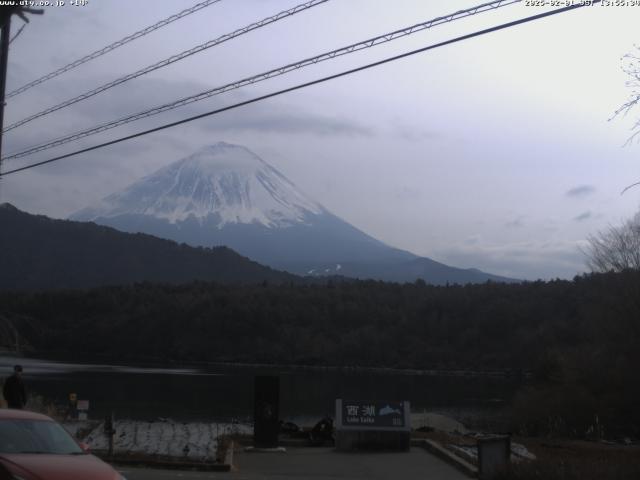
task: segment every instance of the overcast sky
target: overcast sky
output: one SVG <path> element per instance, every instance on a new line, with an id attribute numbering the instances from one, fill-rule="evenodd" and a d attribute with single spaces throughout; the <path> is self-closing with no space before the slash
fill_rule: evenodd
<path id="1" fill-rule="evenodd" d="M 626 145 L 635 116 L 607 121 L 630 94 L 620 58 L 639 44 L 640 7 L 591 6 L 434 50 L 373 69 L 60 162 L 5 177 L 0 187 L 0 199 L 27 211 L 61 218 L 206 145 L 221 141 L 244 145 L 281 171 L 304 192 L 347 221 L 388 244 L 459 267 L 475 267 L 496 274 L 529 279 L 570 278 L 586 269 L 579 247 L 587 236 L 635 214 L 640 203 L 640 187 L 620 195 L 622 188 L 640 179 L 640 144 Z M 463 0 L 333 0 L 196 55 L 5 134 L 3 149 L 6 153 L 329 50 L 482 3 Z M 99 85 L 302 2 L 286 0 L 223 0 L 7 101 L 4 126 Z M 7 92 L 65 64 L 192 5 L 196 0 L 90 0 L 83 6 L 47 7 L 44 16 L 34 17 L 11 45 Z M 4 170 L 263 94 L 511 20 L 549 10 L 522 3 L 458 21 L 175 110 L 24 159 L 5 162 Z M 23 24 L 14 16 L 12 33 Z"/>

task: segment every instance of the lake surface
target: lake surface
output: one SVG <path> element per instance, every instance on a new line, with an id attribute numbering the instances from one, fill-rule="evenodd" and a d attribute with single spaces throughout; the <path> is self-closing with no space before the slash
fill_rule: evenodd
<path id="1" fill-rule="evenodd" d="M 6 357 L 0 357 L 0 378 L 4 379 L 12 373 L 12 366 L 18 363 L 24 366 L 23 375 L 31 395 L 38 395 L 61 406 L 67 405 L 69 393 L 77 393 L 79 399 L 90 400 L 89 418 L 101 418 L 112 410 L 118 418 L 150 420 L 160 417 L 183 421 L 194 420 L 246 420 L 251 418 L 253 410 L 254 375 L 280 375 L 281 418 L 295 421 L 300 424 L 312 424 L 328 413 L 333 414 L 336 398 L 375 400 L 410 400 L 412 412 L 428 412 L 443 413 L 465 422 L 494 417 L 508 407 L 521 384 L 514 380 L 500 377 L 439 375 L 392 371 L 307 370 L 281 367 L 218 366 L 173 368 L 96 364 L 72 363 L 29 358 Z"/>

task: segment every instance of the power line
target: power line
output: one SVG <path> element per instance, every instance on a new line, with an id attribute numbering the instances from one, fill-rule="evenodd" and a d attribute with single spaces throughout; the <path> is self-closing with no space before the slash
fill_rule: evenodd
<path id="1" fill-rule="evenodd" d="M 86 130 L 55 139 L 6 156 L 3 160 L 18 158 L 52 148 L 129 123 L 212 97 L 217 95 L 294 71 L 309 66 L 344 55 L 392 41 L 441 24 L 451 22 L 469 16 L 521 2 L 523 0 L 497 0 L 460 11 L 375 37 L 290 64 L 212 89 L 140 112 L 90 128 Z"/>
<path id="2" fill-rule="evenodd" d="M 9 41 L 9 44 L 11 44 L 22 32 L 25 28 L 27 24 L 25 22 L 19 29 Z"/>
<path id="3" fill-rule="evenodd" d="M 622 190 L 620 195 L 622 195 L 628 190 L 637 186 L 640 186 L 640 182 L 637 182 L 630 185 L 629 185 Z"/>
<path id="4" fill-rule="evenodd" d="M 174 55 L 168 58 L 110 82 L 99 87 L 67 100 L 49 108 L 18 121 L 6 127 L 2 132 L 7 132 L 36 119 L 54 112 L 94 96 L 116 86 L 156 70 L 162 68 L 230 40 L 298 13 L 327 2 L 329 0 L 311 0 L 297 6 L 261 20 L 239 29 Z"/>
<path id="5" fill-rule="evenodd" d="M 3 139 L 1 130 L 4 124 L 4 111 L 6 95 L 6 87 L 7 67 L 9 51 L 9 45 L 24 30 L 24 24 L 13 38 L 10 38 L 11 18 L 14 14 L 18 15 L 25 23 L 29 23 L 29 18 L 25 15 L 28 13 L 39 15 L 45 12 L 41 9 L 33 9 L 23 5 L 19 5 L 15 2 L 7 2 L 13 5 L 3 7 L 0 11 L 0 27 L 1 31 L 0 48 L 0 173 L 2 166 L 2 141 Z"/>
<path id="6" fill-rule="evenodd" d="M 82 149 L 46 160 L 10 170 L 1 174 L 0 177 L 26 170 L 105 147 L 193 121 L 268 99 L 287 93 L 305 88 L 349 75 L 427 51 L 473 38 L 490 33 L 537 20 L 587 6 L 583 4 L 576 4 L 509 22 L 461 36 L 394 56 L 335 74 L 327 76 L 241 102 L 166 124 L 147 130 Z M 593 0 L 592 5 L 598 4 L 602 0 Z"/>
<path id="7" fill-rule="evenodd" d="M 85 63 L 101 56 L 126 44 L 150 33 L 184 17 L 196 12 L 213 4 L 220 2 L 222 0 L 206 0 L 193 6 L 134 33 L 83 57 L 14 90 L 6 95 L 6 98 L 10 98 L 23 92 L 35 86 L 45 82 Z"/>

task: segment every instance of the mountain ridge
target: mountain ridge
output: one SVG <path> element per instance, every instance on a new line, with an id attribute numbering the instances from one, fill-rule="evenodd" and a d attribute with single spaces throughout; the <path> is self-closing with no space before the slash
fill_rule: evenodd
<path id="1" fill-rule="evenodd" d="M 109 285 L 123 285 L 146 281 L 179 284 L 200 280 L 234 284 L 256 284 L 266 281 L 279 283 L 300 282 L 300 278 L 290 273 L 277 271 L 254 262 L 226 247 L 205 248 L 191 246 L 141 233 L 135 234 L 125 233 L 109 227 L 86 222 L 53 219 L 42 215 L 34 215 L 20 210 L 10 204 L 0 204 L 0 223 L 3 227 L 0 232 L 0 289 L 45 289 L 86 288 Z"/>

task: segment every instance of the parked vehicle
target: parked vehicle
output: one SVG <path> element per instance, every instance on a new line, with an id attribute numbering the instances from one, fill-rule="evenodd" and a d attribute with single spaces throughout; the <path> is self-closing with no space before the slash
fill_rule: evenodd
<path id="1" fill-rule="evenodd" d="M 88 452 L 88 446 L 80 444 L 60 425 L 48 416 L 23 410 L 3 409 L 0 412 L 0 464 L 6 471 L 0 468 L 0 480 L 9 474 L 12 480 L 127 480 L 110 466 Z"/>

